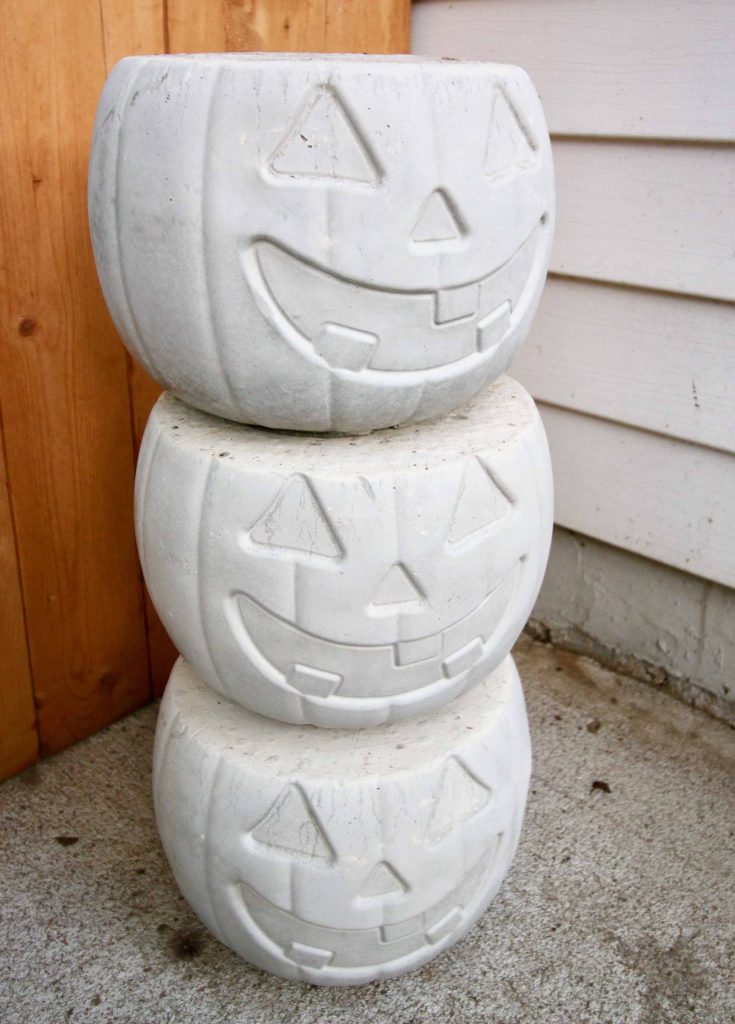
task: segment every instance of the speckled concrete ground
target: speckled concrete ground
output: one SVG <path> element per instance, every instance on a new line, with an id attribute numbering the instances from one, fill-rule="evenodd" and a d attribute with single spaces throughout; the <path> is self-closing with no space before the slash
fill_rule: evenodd
<path id="1" fill-rule="evenodd" d="M 148 782 L 156 710 L 150 707 L 0 787 L 0 1020 L 5 1024 L 67 1022 L 318 1024 L 346 1022 L 528 1024 L 731 1024 L 735 1020 L 734 731 L 649 688 L 523 638 L 516 655 L 526 688 L 535 752 L 535 770 L 524 833 L 515 866 L 496 901 L 468 939 L 414 975 L 360 989 L 328 990 L 284 983 L 248 967 L 204 931 L 175 889 L 156 837 Z"/>

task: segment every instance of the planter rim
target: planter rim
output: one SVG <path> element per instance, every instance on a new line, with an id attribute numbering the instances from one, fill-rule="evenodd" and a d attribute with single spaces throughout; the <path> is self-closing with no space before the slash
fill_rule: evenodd
<path id="1" fill-rule="evenodd" d="M 290 63 L 307 64 L 315 62 L 327 62 L 335 64 L 371 64 L 424 65 L 447 68 L 453 67 L 491 69 L 506 68 L 513 71 L 523 71 L 519 66 L 502 62 L 405 54 L 330 53 L 312 52 L 209 52 L 133 55 L 122 58 L 118 63 L 160 61 L 211 63 L 219 61 L 230 63 Z"/>

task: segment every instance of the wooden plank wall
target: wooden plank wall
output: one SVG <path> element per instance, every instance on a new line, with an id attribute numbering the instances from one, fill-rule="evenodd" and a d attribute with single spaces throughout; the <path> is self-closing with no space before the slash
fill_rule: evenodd
<path id="1" fill-rule="evenodd" d="M 248 50 L 403 52 L 409 47 L 410 0 L 135 0 L 23 0 L 4 9 L 0 79 L 0 103 L 5 114 L 2 138 L 3 168 L 0 202 L 2 344 L 0 350 L 0 652 L 0 778 L 12 775 L 44 753 L 56 751 L 105 725 L 160 693 L 173 657 L 173 649 L 145 597 L 134 544 L 132 512 L 134 462 L 145 419 L 159 390 L 127 356 L 111 325 L 94 272 L 86 218 L 86 168 L 96 103 L 106 74 L 121 56 L 134 53 Z"/>
<path id="2" fill-rule="evenodd" d="M 735 98 L 735 5 L 725 0 L 555 0 L 417 0 L 413 15 L 413 52 L 520 64 L 529 72 L 542 99 L 552 137 L 557 179 L 558 219 L 549 280 L 527 344 L 511 370 L 540 401 L 555 464 L 557 521 L 563 526 L 731 587 L 735 586 L 735 532 L 732 528 L 735 470 Z"/>

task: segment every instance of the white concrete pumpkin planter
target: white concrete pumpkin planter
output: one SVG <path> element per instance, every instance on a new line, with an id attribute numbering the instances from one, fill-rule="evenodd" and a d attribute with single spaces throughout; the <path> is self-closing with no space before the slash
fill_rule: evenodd
<path id="1" fill-rule="evenodd" d="M 469 693 L 425 719 L 356 732 L 295 727 L 261 718 L 232 704 L 209 689 L 181 658 L 175 667 L 162 704 L 155 746 L 154 779 L 157 823 L 169 861 L 183 893 L 210 930 L 245 959 L 284 978 L 320 984 L 351 985 L 387 978 L 422 965 L 466 934 L 491 901 L 510 866 L 519 837 L 530 772 L 530 747 L 521 686 L 512 660 L 508 657 L 489 679 Z"/>
<path id="2" fill-rule="evenodd" d="M 193 406 L 235 420 L 286 429 L 356 433 L 449 413 L 502 373 L 527 332 L 544 283 L 552 235 L 553 177 L 548 135 L 538 98 L 524 71 L 511 66 L 414 58 L 230 54 L 125 58 L 113 69 L 100 101 L 90 165 L 89 214 L 98 271 L 110 310 L 127 346 L 155 379 Z"/>
<path id="3" fill-rule="evenodd" d="M 222 422 L 164 395 L 149 419 L 139 461 L 135 504 L 139 549 L 151 598 L 177 647 L 207 684 L 247 708 L 289 722 L 353 728 L 404 718 L 440 706 L 486 677 L 509 652 L 533 606 L 546 564 L 552 527 L 551 471 L 544 430 L 532 400 L 518 383 L 504 376 L 457 414 L 424 425 L 383 431 L 360 437 L 304 438 Z"/>
<path id="4" fill-rule="evenodd" d="M 509 66 L 403 57 L 217 54 L 126 58 L 113 69 L 100 100 L 90 163 L 89 212 L 96 262 L 107 303 L 128 348 L 167 390 L 149 417 L 136 476 L 136 528 L 143 571 L 155 606 L 180 652 L 161 707 L 154 764 L 155 813 L 166 852 L 183 894 L 214 934 L 249 961 L 285 978 L 334 985 L 366 983 L 418 967 L 463 936 L 487 907 L 510 866 L 518 840 L 531 767 L 523 694 L 509 653 L 534 603 L 546 565 L 552 526 L 552 482 L 547 440 L 531 397 L 503 372 L 527 332 L 543 287 L 553 230 L 554 188 L 549 139 L 538 99 L 524 71 Z"/>

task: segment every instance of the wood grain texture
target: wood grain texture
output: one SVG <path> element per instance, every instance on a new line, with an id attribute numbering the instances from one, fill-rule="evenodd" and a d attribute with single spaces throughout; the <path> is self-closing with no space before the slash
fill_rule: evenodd
<path id="1" fill-rule="evenodd" d="M 24 595 L 30 657 L 42 750 L 58 750 L 148 700 L 150 691 L 142 595 L 132 529 L 133 444 L 124 353 L 110 324 L 94 272 L 86 218 L 86 169 L 94 111 L 105 74 L 104 33 L 98 5 L 67 1 L 51 6 L 30 0 L 4 9 L 1 85 L 3 110 L 14 115 L 4 121 L 4 176 L 0 198 L 0 230 L 3 239 L 2 312 L 3 345 L 0 354 L 0 396 L 4 417 L 6 452 Z"/>
<path id="2" fill-rule="evenodd" d="M 400 53 L 408 51 L 410 27 L 410 0 L 267 0 L 168 0 L 168 39 L 170 52 L 216 52 L 227 51 Z"/>
<path id="3" fill-rule="evenodd" d="M 0 599 L 0 649 L 4 652 L 0 704 L 0 774 L 12 774 L 43 752 L 58 750 L 144 702 L 150 696 L 150 667 L 156 691 L 160 691 L 175 653 L 152 608 L 148 606 L 147 642 L 142 588 L 132 533 L 133 461 L 148 413 L 160 389 L 124 353 L 109 319 L 94 272 L 86 221 L 86 167 L 95 108 L 104 78 L 118 58 L 128 54 L 173 51 L 266 49 L 284 51 L 342 49 L 391 52 L 408 48 L 408 1 L 348 3 L 239 0 L 135 0 L 65 0 L 50 6 L 31 0 L 4 11 L 0 86 L 4 111 L 4 174 L 0 195 L 2 348 L 0 352 L 0 407 L 4 409 L 7 462 L 0 460 L 0 569 L 4 583 Z"/>
<path id="4" fill-rule="evenodd" d="M 572 3 L 567 0 L 416 0 L 413 10 L 413 48 L 415 53 L 518 64 L 528 71 L 541 97 L 552 134 L 721 141 L 735 141 L 735 65 L 732 42 L 735 37 L 735 6 L 727 0 L 599 0 Z"/>
<path id="5" fill-rule="evenodd" d="M 326 50 L 330 52 L 387 54 L 408 52 L 410 45 L 411 6 L 410 0 L 381 0 L 371 3 L 352 0 L 328 0 L 326 7 Z"/>
<path id="6" fill-rule="evenodd" d="M 34 762 L 38 755 L 38 737 L 26 638 L 26 631 L 14 528 L 8 490 L 2 429 L 0 424 L 0 579 L 3 583 L 0 587 L 0 781 L 11 776 Z"/>
<path id="7" fill-rule="evenodd" d="M 730 301 L 735 300 L 735 260 L 732 253 L 735 234 L 735 204 L 732 199 L 735 165 L 731 148 L 657 144 L 633 144 L 556 140 L 553 149 L 557 181 L 558 216 L 551 266 L 558 273 Z"/>
<path id="8" fill-rule="evenodd" d="M 729 587 L 735 587 L 735 532 L 732 527 L 735 504 L 735 456 L 547 405 L 539 405 L 549 439 L 554 470 L 556 522 L 568 528 Z"/>
<path id="9" fill-rule="evenodd" d="M 99 7 L 106 75 L 110 71 L 116 62 L 126 56 L 166 52 L 165 0 L 101 0 L 97 0 Z"/>
<path id="10" fill-rule="evenodd" d="M 298 3 L 287 0 L 168 0 L 168 33 L 169 51 L 173 53 L 185 52 L 274 51 L 286 52 L 323 49 L 325 36 L 326 0 L 304 0 Z"/>
<path id="11" fill-rule="evenodd" d="M 510 370 L 539 400 L 735 453 L 735 306 L 550 276 L 528 339 Z"/>

